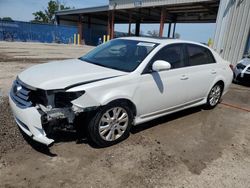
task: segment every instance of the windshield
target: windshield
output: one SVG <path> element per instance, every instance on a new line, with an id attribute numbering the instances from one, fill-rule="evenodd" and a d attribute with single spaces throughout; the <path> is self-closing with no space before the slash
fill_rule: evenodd
<path id="1" fill-rule="evenodd" d="M 116 40 L 112 40 L 101 45 L 97 47 L 82 57 L 80 59 L 87 62 L 105 67 L 114 69 L 122 71 L 131 72 L 136 69 L 139 65 L 145 58 L 157 45 L 156 43 L 145 42 L 133 40 L 117 39 Z"/>

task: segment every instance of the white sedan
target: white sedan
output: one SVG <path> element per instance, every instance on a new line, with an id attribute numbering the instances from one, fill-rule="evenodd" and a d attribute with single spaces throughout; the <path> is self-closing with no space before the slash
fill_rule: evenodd
<path id="1" fill-rule="evenodd" d="M 54 142 L 52 134 L 55 129 L 76 130 L 78 133 L 83 130 L 87 132 L 88 138 L 101 147 L 109 146 L 125 139 L 129 134 L 131 127 L 174 112 L 200 105 L 204 105 L 208 108 L 214 108 L 219 102 L 222 95 L 226 93 L 233 79 L 233 73 L 228 62 L 224 60 L 215 52 L 202 44 L 186 41 L 171 39 L 160 39 L 133 37 L 112 40 L 97 47 L 89 53 L 78 59 L 66 60 L 33 66 L 18 75 L 11 90 L 9 100 L 17 124 L 25 133 L 35 140 L 49 146 Z"/>

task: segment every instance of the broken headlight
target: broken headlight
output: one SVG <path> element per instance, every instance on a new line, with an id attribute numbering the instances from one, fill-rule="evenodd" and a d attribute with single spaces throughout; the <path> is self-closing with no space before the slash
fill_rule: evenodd
<path id="1" fill-rule="evenodd" d="M 76 92 L 56 92 L 54 97 L 54 101 L 55 107 L 61 108 L 64 107 L 68 107 L 72 106 L 71 100 L 72 101 L 78 98 L 84 94 L 86 92 L 84 91 L 78 91 Z"/>

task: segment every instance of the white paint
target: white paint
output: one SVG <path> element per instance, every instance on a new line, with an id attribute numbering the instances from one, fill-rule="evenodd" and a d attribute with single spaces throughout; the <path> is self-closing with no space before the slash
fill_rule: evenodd
<path id="1" fill-rule="evenodd" d="M 82 108 L 105 105 L 114 100 L 121 99 L 126 99 L 131 101 L 136 107 L 137 112 L 134 123 L 136 125 L 156 118 L 161 116 L 191 107 L 205 104 L 209 92 L 214 84 L 219 81 L 223 81 L 225 85 L 223 95 L 227 91 L 232 81 L 233 75 L 228 62 L 222 59 L 216 52 L 204 45 L 197 43 L 188 41 L 164 39 L 157 39 L 138 37 L 130 37 L 125 39 L 136 40 L 148 43 L 157 43 L 159 44 L 142 62 L 134 72 L 127 73 L 94 65 L 77 60 L 69 60 L 35 66 L 21 73 L 19 77 L 23 82 L 34 87 L 44 89 L 58 89 L 82 82 L 86 82 L 102 78 L 116 76 L 112 78 L 86 83 L 82 85 L 71 88 L 66 92 L 85 91 L 85 94 L 71 102 L 76 106 Z M 196 66 L 191 66 L 143 74 L 143 71 L 153 57 L 159 50 L 168 44 L 184 43 L 202 46 L 210 50 L 215 57 L 216 63 Z M 16 117 L 26 123 L 29 128 L 33 130 L 37 126 L 41 127 L 41 123 L 36 117 L 37 111 L 34 107 L 26 109 L 19 109 L 10 98 L 11 107 Z M 45 136 L 38 141 L 44 143 Z"/>

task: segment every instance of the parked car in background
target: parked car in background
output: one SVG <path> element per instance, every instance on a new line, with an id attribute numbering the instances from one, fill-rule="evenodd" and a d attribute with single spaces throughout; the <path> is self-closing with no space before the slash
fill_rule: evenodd
<path id="1" fill-rule="evenodd" d="M 96 145 L 103 147 L 117 143 L 125 139 L 129 134 L 131 127 L 174 112 L 205 104 L 207 108 L 213 108 L 219 103 L 221 96 L 227 92 L 233 78 L 233 73 L 228 62 L 224 60 L 214 51 L 208 47 L 198 43 L 173 39 L 160 39 L 136 37 L 127 37 L 112 40 L 97 47 L 79 59 L 67 60 L 38 65 L 32 67 L 19 74 L 13 84 L 9 98 L 11 108 L 18 126 L 28 135 L 35 140 L 46 145 L 51 145 L 54 141 L 50 135 L 55 129 L 78 130 L 77 125 L 85 127 L 89 137 Z M 87 121 L 79 121 L 82 117 L 86 117 Z"/>
<path id="2" fill-rule="evenodd" d="M 238 62 L 234 69 L 234 82 L 236 83 L 240 83 L 249 84 L 250 86 L 250 55 L 247 56 Z"/>

